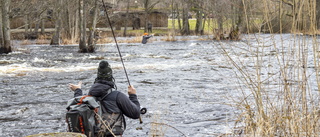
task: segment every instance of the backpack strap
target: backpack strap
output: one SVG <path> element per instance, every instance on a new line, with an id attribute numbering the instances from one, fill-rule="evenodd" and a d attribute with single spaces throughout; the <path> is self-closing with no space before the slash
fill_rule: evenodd
<path id="1" fill-rule="evenodd" d="M 107 93 L 101 98 L 98 99 L 98 100 L 102 106 L 101 107 L 103 113 L 108 111 L 106 109 L 102 104 L 103 104 L 103 99 L 107 97 L 112 91 L 112 88 L 111 88 L 109 89 L 108 89 Z"/>
<path id="2" fill-rule="evenodd" d="M 108 89 L 107 93 L 98 101 L 101 101 L 105 98 L 112 92 L 112 88 L 111 88 L 109 89 Z"/>
<path id="3" fill-rule="evenodd" d="M 85 95 L 84 97 L 83 95 L 79 101 L 80 102 L 76 104 L 79 105 L 83 103 L 83 99 L 87 98 L 85 97 L 90 97 L 90 95 Z"/>

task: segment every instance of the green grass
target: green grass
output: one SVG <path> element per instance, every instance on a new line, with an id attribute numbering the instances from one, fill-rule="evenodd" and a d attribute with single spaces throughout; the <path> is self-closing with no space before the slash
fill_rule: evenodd
<path id="1" fill-rule="evenodd" d="M 205 22 L 204 31 L 207 32 L 211 32 L 215 29 L 218 29 L 218 25 L 216 19 L 209 19 L 211 18 L 205 20 Z M 195 30 L 196 24 L 196 19 L 189 19 L 190 30 Z M 226 28 L 230 28 L 231 26 L 231 20 L 228 20 L 223 23 L 224 24 L 223 27 Z M 173 20 L 172 19 L 168 19 L 168 29 L 173 29 L 172 22 Z M 176 19 L 174 19 L 175 23 L 175 28 L 178 29 L 179 27 L 178 20 Z"/>
<path id="2" fill-rule="evenodd" d="M 167 29 L 153 29 L 152 35 L 153 34 L 157 36 L 162 35 L 166 35 L 170 32 L 168 31 L 172 31 L 173 27 L 172 25 L 172 21 L 175 21 L 175 29 L 178 30 L 179 30 L 178 20 L 177 19 L 171 20 L 173 19 L 168 19 L 168 25 Z M 214 30 L 214 29 L 218 29 L 218 25 L 216 19 L 214 19 L 208 18 L 210 19 L 206 19 L 205 22 L 204 30 L 205 34 L 212 34 Z M 142 29 L 138 30 L 127 30 L 127 34 L 131 36 L 141 36 L 144 34 L 144 30 Z M 189 19 L 190 30 L 193 31 L 195 30 L 196 24 L 196 19 Z M 223 23 L 224 30 L 225 29 L 227 30 L 231 28 L 231 20 L 228 20 Z M 116 33 L 120 33 L 120 35 L 123 31 L 124 30 L 118 31 L 120 30 L 116 30 Z"/>
<path id="3" fill-rule="evenodd" d="M 206 24 L 204 30 L 206 30 L 206 31 L 210 29 L 212 29 L 212 25 L 213 25 L 215 21 L 211 20 L 206 20 Z M 196 24 L 196 19 L 189 19 L 190 30 L 195 30 Z M 173 29 L 172 22 L 173 20 L 172 19 L 168 19 L 168 29 Z M 179 27 L 178 20 L 176 19 L 174 19 L 175 23 L 175 28 L 178 29 Z M 208 27 L 208 24 L 209 22 L 211 27 Z"/>

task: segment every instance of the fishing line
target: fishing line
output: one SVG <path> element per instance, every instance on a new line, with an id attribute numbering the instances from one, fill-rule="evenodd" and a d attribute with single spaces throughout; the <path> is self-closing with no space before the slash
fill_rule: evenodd
<path id="1" fill-rule="evenodd" d="M 115 40 L 116 46 L 121 60 L 125 74 L 128 82 L 129 86 L 131 86 L 129 78 L 126 70 L 122 56 L 117 42 L 114 32 L 110 19 L 108 15 L 107 9 L 105 4 L 104 1 L 105 0 L 102 0 L 103 5 L 108 21 L 108 22 L 112 32 L 114 40 Z"/>

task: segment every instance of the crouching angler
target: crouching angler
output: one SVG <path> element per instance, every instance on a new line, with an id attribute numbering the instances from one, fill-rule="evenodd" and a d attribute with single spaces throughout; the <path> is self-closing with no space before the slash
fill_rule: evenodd
<path id="1" fill-rule="evenodd" d="M 123 93 L 112 89 L 115 89 L 115 84 L 114 79 L 112 75 L 112 69 L 107 61 L 100 61 L 98 69 L 97 77 L 94 82 L 94 83 L 87 94 L 98 98 L 102 98 L 101 102 L 102 110 L 102 118 L 105 124 L 109 125 L 114 135 L 118 136 L 122 135 L 126 127 L 124 115 L 130 118 L 134 119 L 138 119 L 140 116 L 140 104 L 137 98 L 136 89 L 132 86 L 128 86 L 128 93 L 129 97 Z M 81 96 L 83 95 L 81 88 L 81 82 L 78 84 L 69 84 L 69 88 L 74 92 L 74 97 Z M 113 136 L 107 128 L 103 124 L 100 129 L 103 131 L 106 131 L 101 134 L 98 134 L 99 137 L 106 137 Z"/>

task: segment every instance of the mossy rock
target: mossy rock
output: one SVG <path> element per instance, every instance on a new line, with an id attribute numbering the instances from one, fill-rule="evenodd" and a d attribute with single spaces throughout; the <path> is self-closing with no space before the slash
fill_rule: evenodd
<path id="1" fill-rule="evenodd" d="M 58 133 L 46 133 L 31 135 L 25 137 L 88 137 L 85 135 L 80 133 L 66 132 L 60 132 Z"/>

